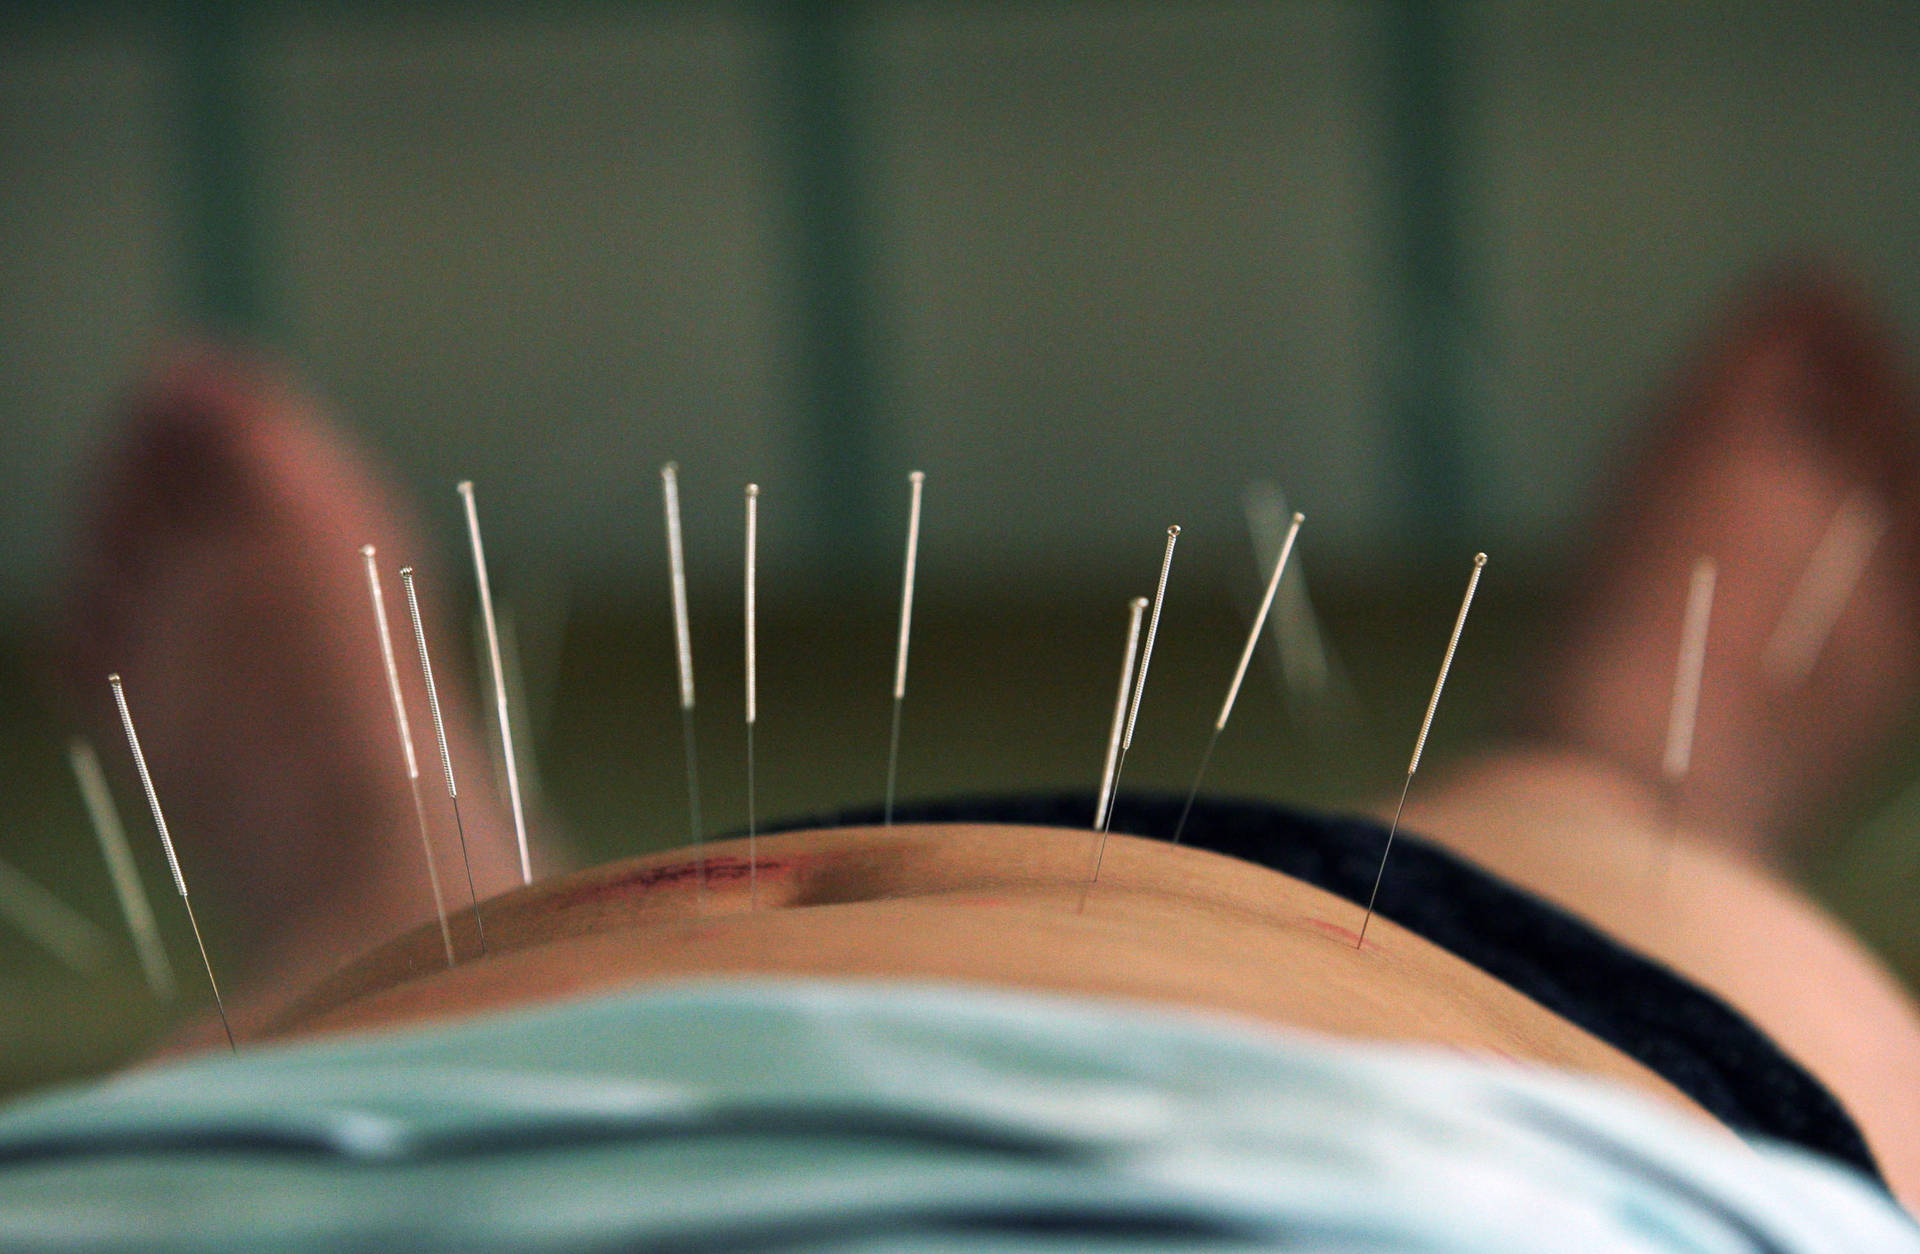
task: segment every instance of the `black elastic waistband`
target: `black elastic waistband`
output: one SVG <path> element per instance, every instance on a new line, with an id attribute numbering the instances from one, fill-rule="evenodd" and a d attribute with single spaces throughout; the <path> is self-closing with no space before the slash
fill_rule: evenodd
<path id="1" fill-rule="evenodd" d="M 1834 1096 L 1747 1019 L 1710 992 L 1654 961 L 1635 953 L 1577 918 L 1436 845 L 1401 830 L 1379 891 L 1377 912 L 1476 966 L 1648 1067 L 1731 1128 L 1812 1149 L 1881 1179 L 1864 1137 Z M 1183 843 L 1274 869 L 1364 906 L 1388 832 L 1373 819 L 1315 814 L 1269 803 L 1200 798 L 1186 824 Z M 964 799 L 896 806 L 898 822 L 975 822 L 1085 827 L 1094 802 L 1086 793 Z M 1170 839 L 1183 798 L 1129 793 L 1115 807 L 1113 830 L 1151 838 Z M 879 822 L 880 811 L 876 808 L 843 812 L 809 826 Z"/>

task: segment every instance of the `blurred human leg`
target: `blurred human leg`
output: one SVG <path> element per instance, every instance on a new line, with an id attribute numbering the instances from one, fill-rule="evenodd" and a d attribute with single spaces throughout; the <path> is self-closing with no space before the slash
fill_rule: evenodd
<path id="1" fill-rule="evenodd" d="M 1595 524 L 1599 554 L 1576 580 L 1581 595 L 1539 684 L 1538 748 L 1484 757 L 1417 798 L 1407 823 L 1573 911 L 1721 994 L 1830 1085 L 1850 1109 L 1908 1203 L 1920 1198 L 1920 1016 L 1900 985 L 1858 942 L 1783 877 L 1802 843 L 1817 838 L 1820 809 L 1860 773 L 1909 713 L 1920 677 L 1920 452 L 1914 447 L 1916 411 L 1886 334 L 1834 280 L 1800 276 L 1764 288 L 1692 370 L 1623 490 Z M 1837 613 L 1810 672 L 1784 680 L 1768 663 L 1769 645 L 1830 522 L 1848 501 L 1866 501 L 1889 522 Z M 1660 772 L 1690 565 L 1703 554 L 1719 566 L 1690 774 L 1675 788 Z"/>

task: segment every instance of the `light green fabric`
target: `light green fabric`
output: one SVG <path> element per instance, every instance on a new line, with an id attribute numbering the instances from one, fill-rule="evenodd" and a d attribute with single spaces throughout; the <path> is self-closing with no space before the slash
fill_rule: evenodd
<path id="1" fill-rule="evenodd" d="M 765 981 L 671 987 L 469 1021 L 452 1027 L 244 1050 L 36 1098 L 0 1112 L 0 1249 L 60 1250 L 883 1249 L 1251 1249 L 1445 1251 L 1916 1251 L 1920 1234 L 1878 1191 L 1841 1168 L 1783 1149 L 1749 1150 L 1624 1094 L 1567 1079 L 1416 1051 L 1366 1048 L 1133 1006 L 936 986 Z"/>

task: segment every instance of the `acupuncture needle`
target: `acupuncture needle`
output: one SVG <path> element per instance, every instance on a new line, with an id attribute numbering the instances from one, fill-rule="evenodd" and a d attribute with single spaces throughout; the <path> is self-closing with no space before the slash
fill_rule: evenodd
<path id="1" fill-rule="evenodd" d="M 381 582 L 377 572 L 375 546 L 368 544 L 361 547 L 389 694 L 408 778 L 410 791 L 447 963 L 449 967 L 455 966 L 456 958 L 444 896 L 425 816 L 418 764 L 393 649 Z"/>
<path id="2" fill-rule="evenodd" d="M 1479 581 L 1487 561 L 1487 555 L 1483 552 L 1475 555 L 1470 576 L 1428 705 L 1426 709 L 1393 818 L 1356 942 L 1356 949 L 1361 948 L 1374 911 L 1381 882 L 1414 775 L 1417 770 L 1432 724 L 1440 697 L 1449 673 Z"/>
<path id="3" fill-rule="evenodd" d="M 510 717 L 505 673 L 502 663 L 498 629 L 480 530 L 473 482 L 466 480 L 456 486 L 462 499 L 481 606 L 511 807 L 523 884 L 532 884 L 529 847 Z"/>
<path id="4" fill-rule="evenodd" d="M 74 736 L 69 743 L 69 761 L 109 873 L 110 879 L 134 943 L 146 982 L 156 1000 L 170 1003 L 177 995 L 177 983 L 153 914 L 151 903 L 137 871 L 118 810 L 114 803 L 96 752 L 86 737 Z"/>
<path id="5" fill-rule="evenodd" d="M 1143 615 L 1149 605 L 1146 597 L 1135 597 L 1128 602 L 1129 617 L 1119 681 L 1094 816 L 1094 826 L 1100 834 L 1087 886 L 1097 881 L 1104 855 L 1111 798 L 1117 780 L 1117 769 L 1126 712 L 1128 707 Z M 1088 888 L 1083 888 L 1079 908 L 1084 909 Z"/>
<path id="6" fill-rule="evenodd" d="M 400 570 L 432 718 L 455 822 L 475 920 L 479 947 L 482 954 L 486 952 L 484 923 L 477 895 L 458 797 L 457 786 L 447 737 L 430 661 L 414 578 L 414 567 L 408 566 Z"/>
<path id="7" fill-rule="evenodd" d="M 108 679 L 139 778 L 146 796 L 176 887 L 181 898 L 207 974 L 221 1022 L 231 1051 L 237 1054 L 237 1045 L 218 985 L 192 906 L 187 886 L 132 719 L 120 675 L 113 673 Z"/>
<path id="8" fill-rule="evenodd" d="M 1294 512 L 1257 613 L 1238 661 L 1222 706 L 1211 730 L 1197 770 L 1174 831 L 1172 843 L 1179 844 L 1213 752 L 1228 721 L 1248 668 L 1261 637 L 1304 519 L 1304 514 Z"/>
<path id="9" fill-rule="evenodd" d="M 1170 525 L 1167 529 L 1163 559 L 1148 621 L 1146 635 L 1131 693 L 1125 728 L 1114 772 L 1112 789 L 1100 826 L 1104 831 L 1110 823 L 1113 806 L 1117 801 L 1120 780 L 1131 743 L 1142 700 L 1150 662 L 1159 624 L 1176 543 L 1181 533 L 1180 525 Z"/>
<path id="10" fill-rule="evenodd" d="M 662 497 L 668 547 L 679 695 L 687 780 L 690 841 L 698 849 L 698 901 L 703 908 L 707 883 L 707 862 L 700 805 L 695 728 L 695 692 L 678 479 L 678 464 L 670 461 L 661 467 Z"/>
<path id="11" fill-rule="evenodd" d="M 892 697 L 892 712 L 884 807 L 884 825 L 890 828 L 893 824 L 902 718 L 907 676 L 908 660 L 925 472 L 915 470 L 908 475 L 910 493 L 908 525 L 904 559 L 901 604 Z"/>
<path id="12" fill-rule="evenodd" d="M 746 794 L 749 861 L 750 909 L 757 909 L 757 829 L 755 739 L 757 716 L 757 608 L 756 589 L 759 486 L 750 482 L 744 489 L 745 527 L 744 562 L 744 706 L 746 761 Z"/>

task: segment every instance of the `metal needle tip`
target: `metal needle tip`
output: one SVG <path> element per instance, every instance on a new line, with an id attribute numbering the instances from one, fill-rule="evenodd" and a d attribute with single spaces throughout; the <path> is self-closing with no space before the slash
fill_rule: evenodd
<path id="1" fill-rule="evenodd" d="M 1483 551 L 1474 555 L 1472 569 L 1423 719 L 1393 818 L 1356 942 L 1356 949 L 1363 948 L 1365 936 L 1373 914 L 1388 857 L 1391 851 L 1413 778 L 1423 754 L 1442 692 L 1450 671 L 1487 557 Z"/>
<path id="2" fill-rule="evenodd" d="M 212 966 L 195 917 L 185 879 L 133 721 L 119 673 L 111 673 L 108 678 L 131 754 L 171 871 L 205 968 L 220 1020 L 231 1050 L 237 1053 L 237 1045 Z"/>

